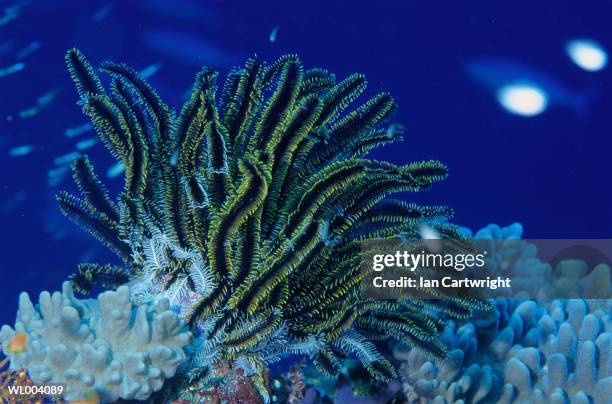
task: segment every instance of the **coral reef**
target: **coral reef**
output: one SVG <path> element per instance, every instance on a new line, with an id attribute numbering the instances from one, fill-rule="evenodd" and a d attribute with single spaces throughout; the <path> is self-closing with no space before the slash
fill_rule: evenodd
<path id="1" fill-rule="evenodd" d="M 177 309 L 195 334 L 181 388 L 188 400 L 192 391 L 205 390 L 207 381 L 217 378 L 218 363 L 230 362 L 250 379 L 265 401 L 271 400 L 264 378 L 266 366 L 288 354 L 308 356 L 321 371 L 334 375 L 345 358 L 357 358 L 374 379 L 385 380 L 395 377 L 395 369 L 374 342 L 392 339 L 410 344 L 442 357 L 446 352 L 438 336 L 443 324 L 437 319 L 436 310 L 462 319 L 485 303 L 449 293 L 446 289 L 431 291 L 448 298 L 429 301 L 407 301 L 361 300 L 359 258 L 362 242 L 382 238 L 420 239 L 419 226 L 426 223 L 444 238 L 462 238 L 456 227 L 446 223 L 453 211 L 443 206 L 425 207 L 387 198 L 391 193 L 421 191 L 447 176 L 447 168 L 438 161 L 423 161 L 401 166 L 364 158 L 368 150 L 401 139 L 401 126 L 380 127 L 392 114 L 396 104 L 388 93 L 380 93 L 356 108 L 348 107 L 366 89 L 365 77 L 357 73 L 337 83 L 333 74 L 320 68 L 306 70 L 296 55 L 285 56 L 269 66 L 254 58 L 229 74 L 217 101 L 217 72 L 205 67 L 197 74 L 190 97 L 176 116 L 139 74 L 126 65 L 107 62 L 101 68 L 111 76 L 110 90 L 105 89 L 91 65 L 78 50 L 70 50 L 65 57 L 83 108 L 107 148 L 125 168 L 125 189 L 114 203 L 85 155 L 74 162 L 73 173 L 82 197 L 63 192 L 56 196 L 63 212 L 114 251 L 123 262 L 123 267 L 83 263 L 72 279 L 77 290 L 87 293 L 95 283 L 112 288 L 129 281 L 135 304 L 165 297 Z"/>
<path id="2" fill-rule="evenodd" d="M 192 388 L 191 397 L 193 403 L 207 402 L 218 403 L 239 404 L 244 403 L 261 404 L 263 401 L 258 389 L 254 386 L 249 376 L 245 374 L 244 370 L 238 367 L 232 361 L 223 361 L 215 364 L 214 372 L 215 378 L 209 378 L 206 385 L 196 389 Z M 269 380 L 269 373 L 267 370 L 263 375 L 264 386 L 267 392 L 272 390 Z M 276 401 L 274 395 L 271 395 L 271 401 Z"/>
<path id="3" fill-rule="evenodd" d="M 100 294 L 97 299 L 80 300 L 74 297 L 71 282 L 65 282 L 61 293 L 41 292 L 37 308 L 33 305 L 26 292 L 20 295 L 15 329 L 5 325 L 0 331 L 0 342 L 5 346 L 18 331 L 26 333 L 29 341 L 25 351 L 20 353 L 4 352 L 11 360 L 11 369 L 27 369 L 33 383 L 66 383 L 68 388 L 63 397 L 68 400 L 84 399 L 93 390 L 106 402 L 120 399 L 147 399 L 152 393 L 161 389 L 165 380 L 174 376 L 178 367 L 185 359 L 184 348 L 192 337 L 175 312 L 170 310 L 167 299 L 160 299 L 154 303 L 135 306 L 131 303 L 129 287 L 123 286 L 115 291 L 107 291 Z"/>
<path id="4" fill-rule="evenodd" d="M 548 263 L 542 262 L 537 255 L 537 247 L 522 239 L 523 229 L 521 223 L 514 223 L 503 228 L 495 224 L 491 224 L 476 232 L 473 237 L 488 253 L 486 270 L 497 275 L 510 277 L 512 281 L 512 290 L 507 292 L 508 297 L 534 297 L 545 292 L 541 290 L 542 286 L 549 285 L 553 277 L 551 267 Z"/>
<path id="5" fill-rule="evenodd" d="M 301 403 L 304 398 L 305 388 L 305 383 L 303 371 L 303 364 L 301 363 L 293 366 L 291 370 L 288 375 L 290 391 L 287 401 L 290 404 L 296 404 Z"/>
<path id="6" fill-rule="evenodd" d="M 306 390 L 306 377 L 304 373 L 305 363 L 303 360 L 291 366 L 288 372 L 274 376 L 271 383 L 272 387 L 272 400 L 276 402 L 295 404 L 303 403 L 305 398 Z"/>
<path id="7" fill-rule="evenodd" d="M 547 403 L 551 402 L 594 403 L 608 403 L 612 393 L 612 301 L 608 299 L 561 299 L 525 300 L 514 298 L 497 298 L 495 309 L 476 313 L 475 317 L 465 324 L 449 321 L 441 340 L 450 348 L 446 360 L 436 361 L 426 354 L 400 345 L 395 346 L 394 356 L 403 363 L 400 370 L 404 393 L 410 402 L 497 402 L 501 403 L 522 402 Z M 533 268 L 542 268 L 549 265 L 538 260 L 528 243 L 521 244 L 522 248 L 516 249 L 517 243 L 511 243 L 512 251 L 503 251 L 504 239 L 521 237 L 520 225 L 515 224 L 507 229 L 492 225 L 474 236 L 491 238 L 495 241 L 497 262 L 492 264 L 507 270 L 516 265 L 524 265 Z M 551 273 L 553 281 L 563 278 L 566 273 L 588 273 L 586 269 L 579 271 L 564 271 L 565 266 L 586 267 L 584 263 L 573 260 L 560 262 Z M 589 275 L 599 279 L 610 275 L 610 268 L 602 263 L 592 270 Z M 603 294 L 611 296 L 612 288 Z M 585 284 L 595 283 L 592 279 Z"/>
<path id="8" fill-rule="evenodd" d="M 578 250 L 572 252 L 583 256 L 566 258 L 558 262 L 553 266 L 554 262 L 549 263 L 539 260 L 537 246 L 522 238 L 523 227 L 517 222 L 503 228 L 495 224 L 491 224 L 477 232 L 473 237 L 482 249 L 486 249 L 488 253 L 485 269 L 495 275 L 506 276 L 512 278 L 512 285 L 511 290 L 506 290 L 505 296 L 523 299 L 532 298 L 541 303 L 549 302 L 557 298 L 588 298 L 590 304 L 598 304 L 596 301 L 609 299 L 612 294 L 612 272 L 604 255 L 593 254 Z M 593 260 L 591 269 L 582 258 Z M 466 234 L 472 237 L 472 233 L 468 230 Z M 559 257 L 550 257 L 554 260 Z"/>
<path id="9" fill-rule="evenodd" d="M 9 368 L 9 358 L 5 358 L 0 361 L 0 403 L 8 403 L 15 400 L 15 396 L 11 396 L 9 390 L 9 386 L 30 386 L 34 384 L 25 370 L 13 370 Z M 44 395 L 35 394 L 28 398 L 22 397 L 21 402 L 25 404 L 40 404 L 46 401 Z"/>
<path id="10" fill-rule="evenodd" d="M 458 328 L 453 321 L 449 322 L 444 338 L 451 348 L 447 360 L 436 363 L 422 353 L 414 350 L 403 352 L 398 348 L 395 353 L 397 359 L 403 362 L 400 372 L 404 383 L 404 391 L 410 402 L 417 402 L 422 399 L 433 402 L 497 402 L 501 403 L 520 402 L 548 403 L 552 402 L 607 403 L 612 391 L 612 361 L 611 357 L 612 325 L 612 312 L 599 309 L 590 311 L 586 302 L 580 299 L 558 300 L 553 303 L 550 312 L 533 301 L 524 301 L 513 308 L 509 300 L 499 299 L 493 315 L 481 320 L 479 328 L 470 322 Z"/>

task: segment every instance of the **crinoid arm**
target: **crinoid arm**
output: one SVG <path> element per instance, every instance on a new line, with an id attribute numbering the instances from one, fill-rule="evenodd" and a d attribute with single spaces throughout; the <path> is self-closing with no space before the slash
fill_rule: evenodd
<path id="1" fill-rule="evenodd" d="M 446 238 L 462 237 L 448 221 L 453 211 L 443 206 L 422 207 L 388 197 L 397 192 L 421 192 L 447 176 L 447 167 L 434 159 L 400 166 L 366 157 L 371 149 L 402 139 L 401 126 L 385 126 L 396 108 L 392 96 L 383 92 L 353 107 L 367 86 L 365 76 L 356 73 L 337 83 L 334 75 L 323 69 L 306 69 L 296 55 L 287 55 L 268 65 L 254 58 L 229 73 L 221 91 L 217 90 L 218 73 L 205 67 L 196 75 L 191 95 L 176 115 L 142 76 L 126 65 L 106 62 L 101 69 L 110 75 L 110 88 L 104 89 L 93 68 L 78 50 L 69 50 L 66 60 L 84 109 L 107 149 L 125 168 L 125 187 L 115 202 L 111 200 L 86 157 L 76 160 L 72 169 L 83 196 L 58 195 L 61 210 L 108 246 L 123 262 L 125 269 L 85 264 L 73 278 L 76 286 L 86 292 L 96 282 L 112 287 L 129 281 L 138 300 L 166 298 L 179 310 L 195 334 L 184 376 L 187 384 L 200 387 L 220 364 L 230 362 L 250 377 L 264 399 L 267 395 L 262 376 L 266 366 L 286 355 L 306 355 L 321 371 L 334 375 L 345 357 L 357 358 L 376 380 L 395 378 L 395 369 L 380 351 L 379 341 L 389 339 L 405 342 L 440 357 L 446 352 L 438 336 L 442 326 L 435 313 L 466 316 L 483 302 L 455 296 L 433 301 L 398 301 L 363 299 L 360 292 L 360 246 L 367 240 L 394 238 L 419 238 L 418 225 L 426 222 Z"/>

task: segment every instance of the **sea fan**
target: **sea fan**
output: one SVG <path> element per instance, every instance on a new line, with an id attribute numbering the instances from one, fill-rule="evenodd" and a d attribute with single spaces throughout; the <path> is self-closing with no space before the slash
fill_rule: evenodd
<path id="1" fill-rule="evenodd" d="M 101 68 L 112 77 L 108 91 L 79 50 L 68 51 L 66 60 L 84 110 L 107 148 L 125 167 L 125 189 L 114 204 L 85 156 L 74 161 L 73 169 L 82 197 L 61 193 L 57 197 L 63 212 L 92 233 L 119 256 L 125 267 L 123 274 L 112 266 L 82 266 L 73 279 L 81 290 L 88 291 L 96 280 L 108 285 L 125 282 L 127 277 L 142 299 L 165 296 L 178 305 L 197 337 L 192 345 L 188 380 L 193 386 L 215 371 L 216 364 L 231 362 L 250 376 L 265 398 L 265 385 L 262 375 L 268 364 L 288 354 L 308 355 L 320 370 L 333 375 L 344 357 L 357 357 L 374 378 L 383 380 L 396 376 L 392 364 L 383 356 L 375 343 L 389 339 L 404 341 L 441 357 L 446 351 L 438 337 L 442 324 L 435 315 L 435 309 L 464 318 L 480 301 L 453 296 L 445 300 L 421 301 L 366 300 L 360 296 L 360 247 L 365 240 L 388 238 L 419 239 L 419 225 L 426 222 L 446 238 L 462 237 L 447 221 L 453 211 L 445 207 L 423 207 L 386 197 L 394 192 L 421 191 L 447 176 L 447 168 L 438 161 L 423 161 L 401 166 L 365 158 L 369 150 L 401 139 L 400 126 L 381 127 L 394 111 L 395 103 L 389 93 L 380 93 L 353 110 L 348 107 L 366 88 L 365 76 L 356 73 L 337 83 L 333 74 L 320 68 L 306 70 L 295 55 L 284 56 L 269 66 L 254 58 L 229 74 L 217 100 L 217 72 L 205 67 L 196 76 L 191 95 L 176 116 L 146 81 L 127 65 L 107 62 Z"/>

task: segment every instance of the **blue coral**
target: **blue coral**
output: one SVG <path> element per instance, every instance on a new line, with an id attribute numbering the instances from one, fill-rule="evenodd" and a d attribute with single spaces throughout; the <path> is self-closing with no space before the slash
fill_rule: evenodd
<path id="1" fill-rule="evenodd" d="M 458 327 L 452 320 L 448 324 L 444 339 L 451 349 L 446 361 L 434 362 L 425 354 L 416 350 L 404 352 L 398 347 L 394 353 L 403 363 L 401 371 L 406 396 L 413 401 L 424 399 L 433 402 L 456 402 L 460 400 L 477 403 L 482 402 L 586 402 L 605 403 L 612 394 L 612 313 L 609 307 L 592 310 L 584 299 L 554 300 L 549 310 L 533 301 L 498 299 L 496 309 L 491 313 L 484 313 L 480 319 Z"/>
<path id="2" fill-rule="evenodd" d="M 21 353 L 4 352 L 11 359 L 11 369 L 27 369 L 34 383 L 67 383 L 66 400 L 80 400 L 95 390 L 104 403 L 120 399 L 146 400 L 152 393 L 161 389 L 165 380 L 174 376 L 178 367 L 185 359 L 184 349 L 191 337 L 176 312 L 170 310 L 168 300 L 164 299 L 138 305 L 132 304 L 129 287 L 125 286 L 99 294 L 97 299 L 80 300 L 75 298 L 70 282 L 64 282 L 62 293 L 41 292 L 36 308 L 32 303 L 27 293 L 21 293 L 15 329 L 5 325 L 0 331 L 0 342 L 5 346 L 19 331 L 27 334 L 28 342 L 26 351 Z"/>
<path id="3" fill-rule="evenodd" d="M 412 402 L 490 402 L 509 403 L 524 402 L 547 403 L 609 403 L 612 396 L 612 303 L 610 299 L 600 300 L 565 299 L 552 300 L 527 300 L 498 298 L 494 310 L 480 313 L 470 322 L 461 325 L 449 320 L 443 339 L 449 347 L 449 355 L 445 361 L 434 361 L 426 354 L 416 350 L 403 350 L 401 346 L 395 347 L 395 357 L 403 363 L 400 370 L 405 396 Z M 484 230 L 477 232 L 475 237 L 491 239 L 498 261 L 492 264 L 514 271 L 512 266 L 529 264 L 532 268 L 546 268 L 547 264 L 537 261 L 529 243 L 520 244 L 523 248 L 508 251 L 503 248 L 504 240 L 521 238 L 522 229 L 519 224 L 507 228 L 491 225 Z M 594 268 L 584 284 L 590 287 L 609 287 L 610 268 L 602 263 Z M 582 261 L 563 261 L 555 268 L 553 281 L 561 282 L 564 274 L 577 272 L 563 270 L 564 266 L 586 266 Z"/>

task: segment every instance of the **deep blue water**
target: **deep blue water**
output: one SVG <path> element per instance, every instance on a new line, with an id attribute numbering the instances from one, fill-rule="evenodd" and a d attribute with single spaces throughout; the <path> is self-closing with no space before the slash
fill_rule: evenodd
<path id="1" fill-rule="evenodd" d="M 565 41 L 577 37 L 590 37 L 612 50 L 612 33 L 609 22 L 612 5 L 605 1 L 576 2 L 478 1 L 465 2 L 388 0 L 374 1 L 313 0 L 306 2 L 270 1 L 135 1 L 123 2 L 34 0 L 30 2 L 0 1 L 0 9 L 17 5 L 19 17 L 0 26 L 0 69 L 17 63 L 16 54 L 34 40 L 40 42 L 40 49 L 23 59 L 24 70 L 0 79 L 0 256 L 2 305 L 0 323 L 13 322 L 18 291 L 56 290 L 81 260 L 106 262 L 113 259 L 99 244 L 59 214 L 52 196 L 60 189 L 75 189 L 69 175 L 57 186 L 48 186 L 47 172 L 54 167 L 53 159 L 74 150 L 77 142 L 94 136 L 92 131 L 71 139 L 64 136 L 64 130 L 86 123 L 62 60 L 65 50 L 77 45 L 94 63 L 107 59 L 122 61 L 141 69 L 159 62 L 162 68 L 149 79 L 168 102 L 177 108 L 201 64 L 213 65 L 223 73 L 253 54 L 267 61 L 286 53 L 298 53 L 307 67 L 322 66 L 342 77 L 357 71 L 368 75 L 370 96 L 381 90 L 392 92 L 400 108 L 394 119 L 406 126 L 405 142 L 377 151 L 374 156 L 401 164 L 422 159 L 438 159 L 450 166 L 451 176 L 426 193 L 405 197 L 421 203 L 451 205 L 456 211 L 455 222 L 477 229 L 491 222 L 506 225 L 517 220 L 524 224 L 526 237 L 537 238 L 609 238 L 612 234 L 612 202 L 610 153 L 612 149 L 612 71 L 608 68 L 594 74 L 577 68 L 564 53 Z M 574 92 L 592 94 L 586 114 L 577 114 L 569 109 L 553 105 L 540 116 L 528 118 L 508 114 L 496 102 L 491 92 L 467 76 L 465 65 L 476 58 L 509 59 L 538 68 Z M 54 100 L 33 117 L 21 118 L 19 112 L 36 104 L 36 98 L 50 91 L 58 92 Z M 87 151 L 102 173 L 113 163 L 100 143 Z M 33 152 L 20 157 L 11 157 L 8 150 L 21 145 L 33 145 Z M 122 186 L 120 179 L 105 179 L 116 192 Z M 278 26 L 276 41 L 270 42 L 269 35 Z"/>

